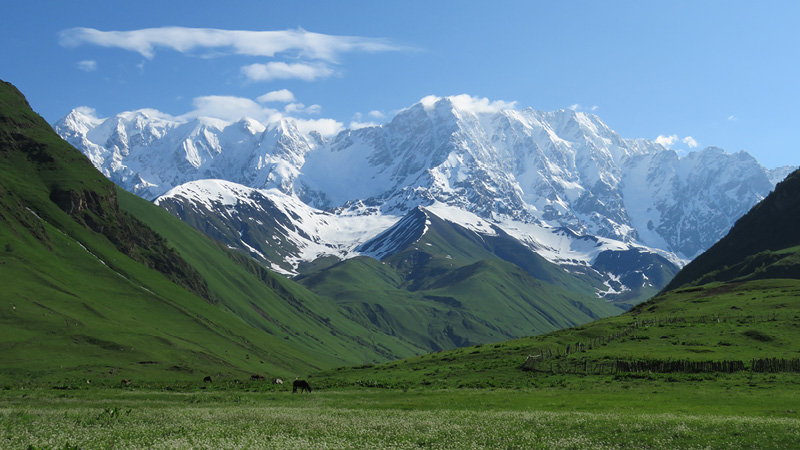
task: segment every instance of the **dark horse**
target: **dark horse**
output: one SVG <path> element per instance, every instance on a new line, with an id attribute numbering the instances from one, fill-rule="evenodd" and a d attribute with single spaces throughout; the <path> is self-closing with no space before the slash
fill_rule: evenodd
<path id="1" fill-rule="evenodd" d="M 298 389 L 300 389 L 301 394 L 304 390 L 311 394 L 311 388 L 309 384 L 306 380 L 295 380 L 293 383 L 293 393 L 296 393 Z"/>

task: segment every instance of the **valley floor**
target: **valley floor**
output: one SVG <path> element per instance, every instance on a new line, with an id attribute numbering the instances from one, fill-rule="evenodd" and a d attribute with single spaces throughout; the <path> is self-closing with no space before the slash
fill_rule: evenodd
<path id="1" fill-rule="evenodd" d="M 420 448 L 587 449 L 626 448 L 655 449 L 735 448 L 770 449 L 800 448 L 800 389 L 793 375 L 746 375 L 732 374 L 709 380 L 679 382 L 647 379 L 616 380 L 610 377 L 542 376 L 534 389 L 449 389 L 439 390 L 325 389 L 302 395 L 255 382 L 227 390 L 190 388 L 181 391 L 149 389 L 114 389 L 100 388 L 73 390 L 18 389 L 0 391 L 0 448 L 25 450 L 150 449 L 290 449 L 313 448 L 416 449 Z"/>

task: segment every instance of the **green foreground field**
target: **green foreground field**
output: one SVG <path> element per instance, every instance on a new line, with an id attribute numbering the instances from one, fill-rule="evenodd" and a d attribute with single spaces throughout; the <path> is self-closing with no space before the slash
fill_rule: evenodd
<path id="1" fill-rule="evenodd" d="M 767 449 L 800 448 L 800 421 L 796 412 L 800 406 L 800 389 L 793 375 L 734 374 L 692 383 L 673 383 L 662 380 L 540 375 L 537 389 L 451 389 L 437 390 L 329 389 L 301 395 L 264 383 L 246 383 L 233 390 L 195 389 L 180 392 L 132 389 L 34 390 L 9 390 L 0 392 L 0 448 L 29 450 L 124 449 L 292 449 L 313 448 L 414 449 L 425 448 L 450 449 L 491 448 L 514 449 L 666 449 L 736 448 Z"/>

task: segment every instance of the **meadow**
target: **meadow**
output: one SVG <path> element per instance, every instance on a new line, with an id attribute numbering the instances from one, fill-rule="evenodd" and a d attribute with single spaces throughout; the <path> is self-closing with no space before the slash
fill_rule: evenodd
<path id="1" fill-rule="evenodd" d="M 480 449 L 487 448 L 518 449 L 704 449 L 771 449 L 800 448 L 800 420 L 796 412 L 800 403 L 800 390 L 793 375 L 732 375 L 680 384 L 661 379 L 561 376 L 540 376 L 538 387 L 517 389 L 380 389 L 376 388 L 316 389 L 312 394 L 291 394 L 288 389 L 257 382 L 203 389 L 203 385 L 176 390 L 121 388 L 90 388 L 70 390 L 30 389 L 0 391 L 0 448 L 28 450 L 157 449 Z"/>
<path id="2" fill-rule="evenodd" d="M 315 390 L 310 394 L 291 394 L 290 388 L 271 385 L 269 372 L 263 379 L 244 377 L 215 377 L 213 383 L 204 383 L 199 375 L 163 382 L 157 377 L 138 377 L 123 386 L 118 373 L 70 375 L 48 382 L 0 376 L 0 448 L 25 450 L 162 449 L 282 449 L 294 448 L 437 449 L 621 449 L 800 449 L 800 377 L 796 371 L 758 371 L 753 361 L 768 358 L 795 361 L 798 355 L 800 281 L 790 280 L 767 281 L 687 289 L 642 305 L 630 313 L 549 334 L 422 355 L 398 361 L 326 370 L 306 375 Z M 733 371 L 686 369 L 665 371 L 602 369 L 616 361 L 683 362 L 742 361 L 743 367 Z M 527 355 L 544 355 L 541 363 L 526 368 Z"/>

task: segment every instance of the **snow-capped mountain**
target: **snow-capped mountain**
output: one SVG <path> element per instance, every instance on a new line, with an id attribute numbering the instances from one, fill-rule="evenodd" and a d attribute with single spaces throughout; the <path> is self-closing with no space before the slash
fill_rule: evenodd
<path id="1" fill-rule="evenodd" d="M 310 207 L 293 196 L 284 193 L 278 189 L 255 189 L 228 181 L 211 179 L 184 183 L 155 200 L 157 204 L 206 234 L 234 248 L 245 251 L 277 271 L 287 274 L 295 274 L 302 263 L 329 256 L 344 259 L 361 254 L 355 250 L 357 246 L 395 224 L 400 218 L 393 215 L 384 215 L 376 208 L 355 208 L 335 214 Z"/>
<path id="2" fill-rule="evenodd" d="M 452 231 L 434 239 L 437 243 L 443 240 L 451 243 L 440 248 L 425 248 L 424 262 L 433 257 L 450 258 L 454 247 L 464 246 L 458 240 L 467 236 L 481 250 L 469 252 L 472 259 L 496 258 L 516 263 L 535 256 L 564 268 L 593 287 L 597 296 L 629 299 L 633 292 L 657 290 L 670 279 L 662 274 L 677 272 L 676 263 L 648 248 L 605 238 L 577 235 L 566 228 L 554 228 L 541 223 L 491 222 L 463 209 L 437 202 L 425 207 L 419 206 L 402 216 L 382 214 L 379 208 L 360 204 L 335 213 L 316 209 L 277 189 L 255 189 L 222 180 L 201 180 L 184 184 L 156 199 L 156 203 L 199 230 L 231 247 L 246 252 L 275 270 L 290 275 L 321 268 L 342 260 L 361 255 L 383 260 L 403 252 L 429 237 L 428 232 L 432 221 L 446 225 Z"/>
<path id="3" fill-rule="evenodd" d="M 360 253 L 382 258 L 391 251 L 371 240 L 421 206 L 428 212 L 487 236 L 499 232 L 512 236 L 550 261 L 566 267 L 592 267 L 599 261 L 639 261 L 638 257 L 612 259 L 599 257 L 607 250 L 645 252 L 681 265 L 715 243 L 741 215 L 765 196 L 791 168 L 767 170 L 745 152 L 730 154 L 712 147 L 682 157 L 651 140 L 622 138 L 594 115 L 566 110 L 549 112 L 503 108 L 465 96 L 441 98 L 429 97 L 397 114 L 386 124 L 342 132 L 327 140 L 316 134 L 302 134 L 290 118 L 267 127 L 249 118 L 233 123 L 203 117 L 182 123 L 149 110 L 124 113 L 102 120 L 75 110 L 56 124 L 56 132 L 83 151 L 104 174 L 126 189 L 158 203 L 206 232 L 271 263 L 276 269 L 295 274 L 301 265 L 323 256 L 346 258 Z M 607 270 L 605 283 L 617 276 Z M 197 217 L 225 218 L 220 222 Z"/>
<path id="4" fill-rule="evenodd" d="M 245 118 L 233 123 L 203 116 L 183 123 L 165 117 L 156 111 L 146 110 L 122 113 L 107 119 L 99 120 L 78 110 L 74 110 L 55 125 L 56 131 L 66 140 L 86 154 L 92 162 L 103 174 L 122 187 L 144 198 L 151 200 L 188 181 L 217 178 L 261 188 L 277 188 L 287 192 L 292 192 L 294 180 L 304 162 L 304 155 L 321 144 L 321 137 L 314 133 L 307 135 L 300 133 L 292 120 L 283 120 L 269 128 L 252 119 Z"/>

